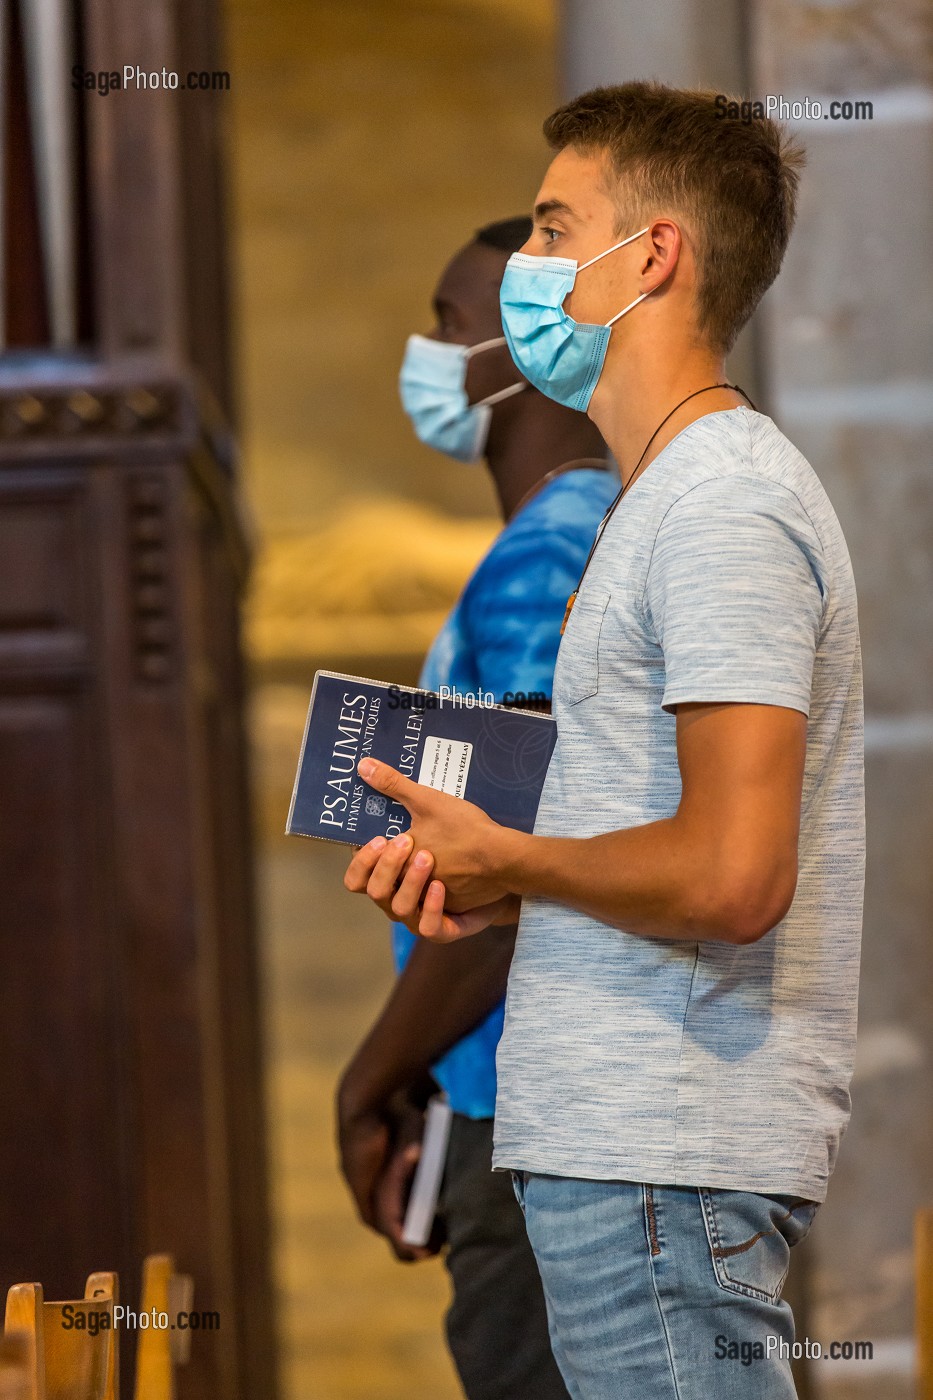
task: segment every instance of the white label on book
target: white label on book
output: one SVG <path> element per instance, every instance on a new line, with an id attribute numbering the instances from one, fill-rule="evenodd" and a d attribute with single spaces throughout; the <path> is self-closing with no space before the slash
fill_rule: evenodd
<path id="1" fill-rule="evenodd" d="M 423 754 L 417 782 L 461 798 L 464 794 L 473 751 L 473 744 L 465 741 L 427 736 L 424 740 Z"/>

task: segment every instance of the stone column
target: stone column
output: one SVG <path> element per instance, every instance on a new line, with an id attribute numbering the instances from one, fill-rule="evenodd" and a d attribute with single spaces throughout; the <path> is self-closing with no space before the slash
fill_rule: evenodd
<path id="1" fill-rule="evenodd" d="M 629 5 L 620 0 L 562 0 L 560 11 L 561 72 L 564 97 L 569 98 L 593 87 L 652 77 L 675 86 L 710 88 L 718 92 L 741 93 L 747 88 L 746 57 L 748 49 L 745 22 L 748 10 L 744 0 L 668 0 L 662 5 Z M 752 325 L 742 333 L 729 359 L 728 374 L 756 399 L 761 387 L 756 327 Z"/>
<path id="2" fill-rule="evenodd" d="M 820 1340 L 872 1340 L 874 1362 L 814 1363 L 820 1395 L 894 1400 L 914 1394 L 910 1383 L 912 1312 L 911 1230 L 915 1206 L 933 1203 L 933 960 L 929 954 L 933 901 L 933 501 L 930 442 L 933 425 L 933 105 L 929 11 L 919 0 L 882 7 L 794 0 L 756 0 L 751 48 L 754 94 L 821 102 L 820 117 L 790 122 L 808 151 L 798 223 L 781 277 L 762 308 L 761 325 L 771 412 L 821 475 L 846 532 L 859 592 L 865 674 L 868 859 L 860 1027 L 851 1124 L 827 1201 L 811 1235 L 812 1335 Z M 870 103 L 858 117 L 832 119 L 831 101 Z"/>
<path id="3" fill-rule="evenodd" d="M 741 0 L 669 0 L 663 5 L 635 7 L 612 0 L 563 0 L 560 26 L 563 85 L 567 98 L 596 86 L 615 84 L 637 78 L 655 78 L 675 86 L 704 86 L 728 93 L 743 90 L 746 82 L 744 24 L 747 8 Z"/>

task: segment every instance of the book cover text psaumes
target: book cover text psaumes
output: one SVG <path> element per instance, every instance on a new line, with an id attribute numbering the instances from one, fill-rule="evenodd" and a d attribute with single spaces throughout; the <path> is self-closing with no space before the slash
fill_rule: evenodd
<path id="1" fill-rule="evenodd" d="M 356 771 L 362 757 L 378 758 L 414 781 L 478 804 L 498 823 L 531 832 L 556 734 L 555 722 L 549 715 L 477 703 L 474 697 L 442 697 L 435 693 L 327 671 L 316 672 L 286 831 L 360 846 L 380 834 L 390 839 L 410 827 L 410 816 L 404 805 L 373 789 Z"/>

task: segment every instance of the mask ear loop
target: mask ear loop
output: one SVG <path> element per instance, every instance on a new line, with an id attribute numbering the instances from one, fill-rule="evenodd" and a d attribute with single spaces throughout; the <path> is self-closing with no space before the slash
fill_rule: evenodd
<path id="1" fill-rule="evenodd" d="M 507 344 L 506 338 L 503 336 L 484 341 L 471 346 L 465 347 L 465 353 L 467 360 L 476 354 L 492 348 L 503 346 Z"/>
<path id="2" fill-rule="evenodd" d="M 481 406 L 493 406 L 498 403 L 523 391 L 529 387 L 527 381 L 523 381 L 512 385 L 489 396 L 477 403 L 474 407 Z"/>
<path id="3" fill-rule="evenodd" d="M 643 235 L 651 226 L 649 225 L 638 232 L 630 236 L 579 266 L 578 265 L 577 272 L 584 270 L 608 255 L 634 241 Z"/>
<path id="4" fill-rule="evenodd" d="M 604 324 L 607 328 L 612 326 L 616 322 L 635 306 L 653 293 L 651 292 L 658 289 L 656 288 L 650 291 L 640 295 L 621 311 Z"/>
<path id="5" fill-rule="evenodd" d="M 616 250 L 635 241 L 648 231 L 651 226 L 649 225 L 578 267 L 577 272 L 584 270 Z M 610 327 L 635 306 L 652 293 L 648 292 L 640 295 L 621 311 L 603 325 Z"/>
<path id="6" fill-rule="evenodd" d="M 492 406 L 522 391 L 528 387 L 527 381 L 522 381 L 496 392 L 479 401 L 470 407 Z M 502 336 L 488 340 L 466 348 L 466 359 L 485 350 L 507 345 L 506 337 Z"/>
<path id="7" fill-rule="evenodd" d="M 666 277 L 664 281 L 650 291 L 642 294 L 636 298 L 627 306 L 608 321 L 604 323 L 607 328 L 612 326 L 616 322 L 635 306 L 658 290 L 663 286 L 667 279 Z M 644 229 L 642 232 L 648 231 Z"/>

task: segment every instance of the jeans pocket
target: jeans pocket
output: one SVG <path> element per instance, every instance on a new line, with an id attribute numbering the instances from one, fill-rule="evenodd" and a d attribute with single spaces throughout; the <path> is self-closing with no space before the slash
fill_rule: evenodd
<path id="1" fill-rule="evenodd" d="M 818 1208 L 818 1203 L 791 1196 L 701 1188 L 699 1194 L 710 1251 L 712 1265 L 718 1285 L 726 1291 L 772 1303 L 778 1302 L 788 1272 L 791 1248 L 807 1235 Z"/>
<path id="2" fill-rule="evenodd" d="M 597 587 L 581 592 L 571 611 L 565 635 L 560 648 L 555 676 L 555 691 L 559 690 L 566 704 L 574 705 L 597 694 L 599 690 L 599 652 L 600 638 L 604 617 L 612 595 L 608 589 Z"/>

